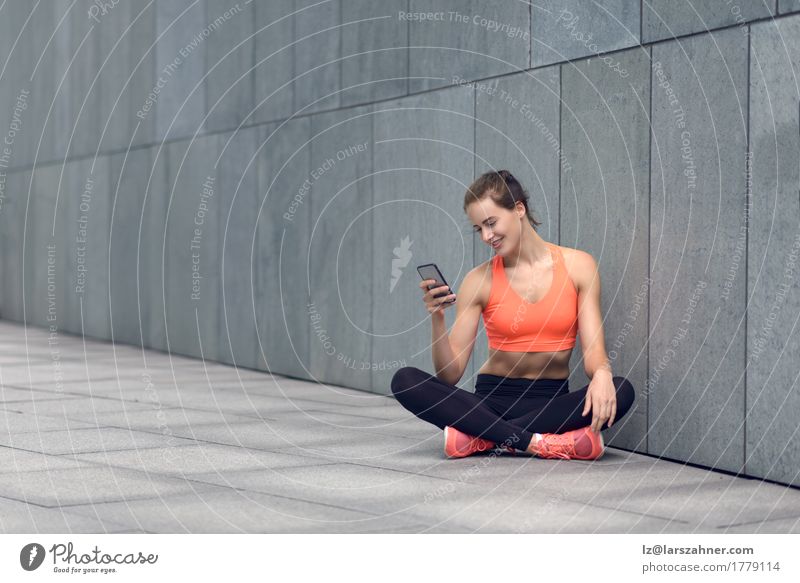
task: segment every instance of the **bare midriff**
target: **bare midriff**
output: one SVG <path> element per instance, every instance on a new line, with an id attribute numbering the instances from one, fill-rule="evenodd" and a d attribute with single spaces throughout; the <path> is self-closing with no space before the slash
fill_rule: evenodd
<path id="1" fill-rule="evenodd" d="M 507 377 L 537 379 L 541 378 L 552 379 L 567 379 L 569 375 L 569 364 L 572 348 L 556 352 L 513 352 L 494 350 L 489 348 L 489 357 L 476 374 L 489 374 Z"/>

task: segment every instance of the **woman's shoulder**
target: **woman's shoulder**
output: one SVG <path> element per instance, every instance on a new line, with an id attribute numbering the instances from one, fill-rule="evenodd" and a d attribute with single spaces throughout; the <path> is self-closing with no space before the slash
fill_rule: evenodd
<path id="1" fill-rule="evenodd" d="M 566 262 L 575 263 L 583 263 L 592 262 L 593 260 L 592 256 L 588 252 L 575 248 L 558 245 L 554 243 L 549 243 L 560 251 Z"/>
<path id="2" fill-rule="evenodd" d="M 466 274 L 462 282 L 462 288 L 466 287 L 468 292 L 479 302 L 482 309 L 485 308 L 488 303 L 491 290 L 493 266 L 493 257 L 477 265 Z"/>
<path id="3" fill-rule="evenodd" d="M 592 255 L 585 251 L 578 249 L 552 244 L 560 251 L 564 261 L 564 265 L 573 282 L 574 286 L 579 290 L 582 286 L 582 282 L 592 278 L 596 269 L 596 264 Z"/>

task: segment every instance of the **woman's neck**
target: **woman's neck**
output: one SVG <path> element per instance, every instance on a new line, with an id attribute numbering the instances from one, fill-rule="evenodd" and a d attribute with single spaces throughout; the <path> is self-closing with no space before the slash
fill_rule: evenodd
<path id="1" fill-rule="evenodd" d="M 523 264 L 529 266 L 534 266 L 549 259 L 549 254 L 547 244 L 529 224 L 523 228 L 519 246 L 517 250 L 511 250 L 504 258 L 504 264 L 513 267 Z"/>

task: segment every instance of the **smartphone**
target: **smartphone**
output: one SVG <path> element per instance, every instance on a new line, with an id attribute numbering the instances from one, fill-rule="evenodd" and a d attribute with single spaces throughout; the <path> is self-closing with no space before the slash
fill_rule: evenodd
<path id="1" fill-rule="evenodd" d="M 423 280 L 433 279 L 437 282 L 428 286 L 428 289 L 449 285 L 442 274 L 438 267 L 435 263 L 426 264 L 417 266 L 417 270 L 422 279 Z M 433 296 L 437 298 L 448 295 L 453 292 L 452 287 L 449 292 L 446 292 Z M 455 298 L 444 303 L 450 304 L 455 302 Z"/>

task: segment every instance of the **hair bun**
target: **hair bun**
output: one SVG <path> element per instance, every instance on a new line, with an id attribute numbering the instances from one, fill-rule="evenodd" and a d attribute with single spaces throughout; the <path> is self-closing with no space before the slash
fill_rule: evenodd
<path id="1" fill-rule="evenodd" d="M 510 171 L 506 170 L 499 170 L 498 173 L 504 180 L 509 181 L 516 181 L 515 177 L 514 177 Z"/>

